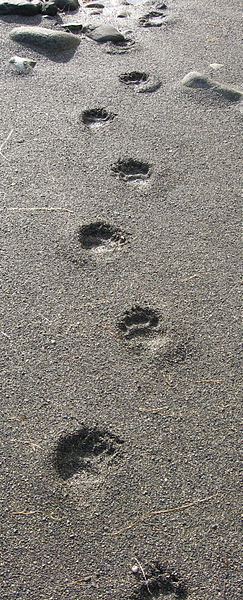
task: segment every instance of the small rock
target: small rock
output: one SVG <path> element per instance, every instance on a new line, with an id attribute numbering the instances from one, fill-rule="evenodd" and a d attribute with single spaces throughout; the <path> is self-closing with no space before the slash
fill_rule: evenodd
<path id="1" fill-rule="evenodd" d="M 139 22 L 138 20 L 140 26 L 148 28 L 149 27 L 161 27 L 164 22 L 163 20 L 165 16 L 164 14 L 159 11 L 152 11 L 147 14 L 146 14 L 139 18 Z"/>
<path id="2" fill-rule="evenodd" d="M 167 5 L 159 0 L 153 3 L 153 7 L 155 10 L 160 11 L 166 9 L 167 9 Z"/>
<path id="3" fill-rule="evenodd" d="M 79 4 L 78 0 L 54 0 L 57 7 L 59 9 L 63 11 L 68 11 L 66 12 L 78 10 L 80 5 Z"/>
<path id="4" fill-rule="evenodd" d="M 240 90 L 224 84 L 217 81 L 212 80 L 203 74 L 198 72 L 190 72 L 181 80 L 181 84 L 188 87 L 199 89 L 210 89 L 224 97 L 228 100 L 233 101 L 237 101 L 241 100 L 243 96 L 243 92 Z"/>
<path id="5" fill-rule="evenodd" d="M 83 27 L 83 24 L 81 23 L 76 22 L 72 22 L 70 23 L 63 24 L 62 23 L 61 28 L 66 30 L 67 31 L 82 31 Z"/>
<path id="6" fill-rule="evenodd" d="M 0 15 L 16 14 L 23 16 L 33 16 L 41 12 L 42 8 L 42 2 L 39 0 L 34 0 L 30 1 L 26 0 L 0 0 Z"/>
<path id="7" fill-rule="evenodd" d="M 188 87 L 197 88 L 209 88 L 211 87 L 211 83 L 207 77 L 203 74 L 198 72 L 191 71 L 193 72 L 189 72 L 181 81 L 181 84 Z"/>
<path id="8" fill-rule="evenodd" d="M 84 28 L 85 34 L 93 40 L 100 43 L 111 42 L 121 42 L 125 40 L 124 36 L 114 27 L 109 25 L 105 25 L 95 26 L 89 25 Z"/>
<path id="9" fill-rule="evenodd" d="M 137 574 L 139 570 L 139 569 L 138 565 L 133 565 L 131 569 L 132 571 L 132 573 Z"/>
<path id="10" fill-rule="evenodd" d="M 218 70 L 223 68 L 224 66 L 223 64 L 217 63 L 213 63 L 209 65 L 210 68 L 214 70 Z"/>
<path id="11" fill-rule="evenodd" d="M 16 56 L 11 57 L 9 60 L 9 64 L 12 65 L 19 74 L 24 74 L 28 73 L 32 71 L 36 64 L 36 61 L 27 58 L 21 57 L 16 55 Z M 21 140 L 17 143 L 22 143 L 23 140 Z"/>
<path id="12" fill-rule="evenodd" d="M 117 13 L 117 17 L 120 18 L 124 18 L 128 17 L 130 13 L 129 13 L 126 11 L 121 11 L 118 15 Z"/>
<path id="13" fill-rule="evenodd" d="M 98 8 L 102 9 L 104 8 L 104 4 L 100 3 L 101 2 L 97 2 L 93 1 L 95 2 L 90 2 L 87 4 L 85 4 L 85 8 Z"/>
<path id="14" fill-rule="evenodd" d="M 57 10 L 58 10 L 57 6 L 54 0 L 49 0 L 49 1 L 44 3 L 42 7 L 42 13 L 43 15 L 54 16 L 57 14 Z"/>
<path id="15" fill-rule="evenodd" d="M 14 28 L 9 34 L 11 39 L 17 42 L 25 45 L 43 49 L 47 51 L 54 51 L 58 52 L 76 48 L 80 43 L 80 38 L 70 33 L 59 31 L 52 31 L 54 30 L 34 26 L 30 27 L 25 26 Z"/>

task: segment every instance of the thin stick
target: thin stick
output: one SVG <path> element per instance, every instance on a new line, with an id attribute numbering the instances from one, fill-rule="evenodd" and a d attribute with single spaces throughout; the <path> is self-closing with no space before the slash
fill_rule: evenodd
<path id="1" fill-rule="evenodd" d="M 184 279 L 179 280 L 182 282 L 186 282 L 192 280 L 192 279 L 201 277 L 201 275 L 195 274 L 193 275 L 188 277 Z"/>
<path id="2" fill-rule="evenodd" d="M 11 341 L 11 339 L 9 335 L 2 331 L 1 330 L 2 335 Z"/>
<path id="3" fill-rule="evenodd" d="M 198 274 L 194 274 L 186 278 L 182 279 L 179 280 L 182 282 L 186 282 L 195 278 L 199 278 L 203 275 L 207 274 L 207 272 L 202 272 Z"/>
<path id="4" fill-rule="evenodd" d="M 25 444 L 29 444 L 32 448 L 34 450 L 35 450 L 37 449 L 35 448 L 42 449 L 40 445 L 36 444 L 33 440 L 29 439 L 30 440 L 18 439 L 20 440 L 13 439 L 10 441 L 16 441 L 14 442 L 18 441 Z"/>
<path id="5" fill-rule="evenodd" d="M 225 379 L 203 379 L 201 380 L 195 380 L 195 382 L 200 383 L 220 383 L 225 381 Z"/>
<path id="6" fill-rule="evenodd" d="M 142 412 L 156 413 L 160 413 L 161 410 L 163 410 L 164 409 L 159 409 L 153 408 L 154 409 L 139 408 L 138 410 Z M 165 414 L 160 414 L 161 417 L 182 417 L 182 413 L 173 413 L 169 414 L 163 413 Z"/>
<path id="7" fill-rule="evenodd" d="M 134 559 L 137 563 L 142 573 L 145 583 L 147 590 L 149 594 L 149 595 L 153 596 L 153 595 L 149 588 L 148 581 L 145 574 L 144 570 L 141 564 L 136 557 Z"/>
<path id="8" fill-rule="evenodd" d="M 7 421 L 13 421 L 23 422 L 28 419 L 27 418 L 27 417 L 23 416 L 22 418 L 20 417 L 10 417 L 5 420 Z"/>
<path id="9" fill-rule="evenodd" d="M 91 575 L 87 575 L 80 579 L 75 580 L 69 583 L 67 583 L 67 587 L 69 587 L 80 583 L 84 583 L 90 581 L 91 579 Z"/>
<path id="10" fill-rule="evenodd" d="M 14 511 L 10 514 L 15 515 L 30 515 L 35 514 L 39 511 Z"/>
<path id="11" fill-rule="evenodd" d="M 2 153 L 2 150 L 5 145 L 6 145 L 12 134 L 14 130 L 12 129 L 5 140 L 4 141 L 0 146 L 0 154 L 3 158 L 9 162 L 9 158 L 8 160 Z"/>
<path id="12" fill-rule="evenodd" d="M 12 211 L 57 211 L 68 212 L 73 213 L 74 211 L 70 209 L 61 207 L 4 207 L 6 208 L 1 208 L 0 210 L 5 211 L 3 210 Z"/>
<path id="13" fill-rule="evenodd" d="M 131 529 L 137 525 L 142 521 L 148 517 L 149 517 L 161 514 L 166 514 L 178 511 L 181 511 L 191 507 L 208 501 L 216 497 L 217 494 L 215 494 L 210 496 L 190 502 L 186 504 L 172 508 L 159 510 L 145 513 L 142 515 L 141 519 L 138 519 L 132 523 L 131 523 L 122 529 L 114 532 L 112 532 L 108 535 L 112 535 L 114 536 L 119 535 L 130 529 Z"/>

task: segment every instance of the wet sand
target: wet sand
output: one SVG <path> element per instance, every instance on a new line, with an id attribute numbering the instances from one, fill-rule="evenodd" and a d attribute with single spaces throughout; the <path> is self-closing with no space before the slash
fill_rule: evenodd
<path id="1" fill-rule="evenodd" d="M 81 42 L 74 54 L 47 55 L 9 40 L 11 28 L 25 24 L 57 28 L 56 19 L 5 17 L 0 18 L 1 61 L 0 166 L 2 297 L 1 302 L 3 459 L 2 516 L 3 523 L 2 600 L 136 600 L 186 597 L 190 600 L 241 600 L 239 456 L 240 246 L 240 102 L 225 98 L 212 89 L 191 89 L 179 83 L 192 70 L 235 88 L 240 88 L 240 2 L 167 1 L 165 24 L 160 27 L 138 27 L 138 18 L 149 11 L 140 6 L 125 18 L 117 18 L 117 10 L 89 16 L 87 8 L 61 17 L 63 22 L 110 23 L 136 42 L 127 50 L 93 41 L 80 32 Z M 158 84 L 154 90 L 138 93 L 140 84 L 126 84 L 118 76 L 139 71 Z M 18 75 L 7 62 L 15 53 L 38 62 L 30 75 Z M 165 568 L 152 572 L 156 560 Z M 106 113 L 87 113 L 98 108 Z"/>

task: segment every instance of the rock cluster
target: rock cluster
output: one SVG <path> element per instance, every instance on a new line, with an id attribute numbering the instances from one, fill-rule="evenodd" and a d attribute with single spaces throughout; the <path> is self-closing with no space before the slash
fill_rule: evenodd
<path id="1" fill-rule="evenodd" d="M 0 0 L 0 15 L 5 15 L 14 14 L 24 16 L 34 16 L 39 13 L 47 14 L 54 17 L 58 10 L 65 11 L 73 11 L 79 9 L 79 4 L 78 0 L 12 0 Z"/>

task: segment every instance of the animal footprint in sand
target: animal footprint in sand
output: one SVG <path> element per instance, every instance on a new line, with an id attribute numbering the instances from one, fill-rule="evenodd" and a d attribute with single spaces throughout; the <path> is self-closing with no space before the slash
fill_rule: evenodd
<path id="1" fill-rule="evenodd" d="M 135 305 L 130 310 L 125 312 L 125 313 L 117 325 L 119 329 L 123 334 L 124 338 L 128 340 L 134 338 L 139 337 L 150 336 L 153 332 L 154 328 L 158 326 L 159 322 L 159 318 L 156 312 L 152 309 L 146 307 L 142 307 Z"/>
<path id="2" fill-rule="evenodd" d="M 54 452 L 54 466 L 60 477 L 64 480 L 68 480 L 77 474 L 99 474 L 102 468 L 103 463 L 107 463 L 110 458 L 115 455 L 119 447 L 124 442 L 116 436 L 106 431 L 84 426 L 80 429 L 73 433 L 65 435 L 59 439 L 58 443 Z"/>

